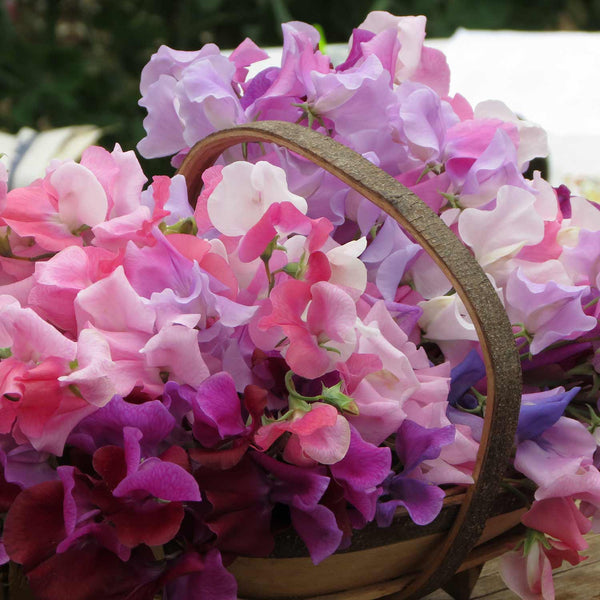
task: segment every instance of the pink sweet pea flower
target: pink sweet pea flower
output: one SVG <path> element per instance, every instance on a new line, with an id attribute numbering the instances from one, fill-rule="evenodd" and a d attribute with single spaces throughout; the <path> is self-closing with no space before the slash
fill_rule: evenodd
<path id="1" fill-rule="evenodd" d="M 77 326 L 75 314 L 74 302 L 78 293 L 95 282 L 109 275 L 122 261 L 122 256 L 104 249 L 88 246 L 83 247 L 71 246 L 64 249 L 49 260 L 35 263 L 35 270 L 31 289 L 28 295 L 28 303 L 39 314 L 51 323 L 75 337 L 77 336 Z"/>
<path id="2" fill-rule="evenodd" d="M 2 217 L 5 223 L 20 236 L 32 236 L 40 246 L 48 251 L 58 251 L 70 245 L 83 245 L 81 230 L 101 224 L 107 216 L 108 202 L 105 191 L 93 173 L 84 166 L 73 162 L 65 162 L 49 172 L 43 180 L 39 180 L 25 188 L 18 188 L 9 192 Z"/>
<path id="3" fill-rule="evenodd" d="M 29 308 L 21 308 L 14 301 L 0 308 L 0 346 L 10 350 L 11 356 L 0 362 L 0 398 L 1 408 L 0 429 L 2 433 L 13 432 L 14 437 L 22 442 L 26 438 L 37 450 L 45 450 L 60 455 L 67 437 L 75 425 L 84 417 L 109 402 L 115 392 L 112 377 L 114 367 L 106 341 L 94 330 L 82 330 L 77 343 L 68 339 Z"/>
<path id="4" fill-rule="evenodd" d="M 588 549 L 588 544 L 583 536 L 589 532 L 592 526 L 591 522 L 581 512 L 572 498 L 548 498 L 534 502 L 531 508 L 521 519 L 522 523 L 528 527 L 544 533 L 564 543 L 566 547 L 576 551 Z"/>
<path id="5" fill-rule="evenodd" d="M 500 570 L 503 579 L 509 588 L 517 594 L 523 600 L 555 600 L 554 586 L 552 578 L 552 567 L 540 541 L 535 541 L 530 547 L 528 554 L 524 554 L 523 547 L 518 551 L 509 552 L 501 557 Z"/>
<path id="6" fill-rule="evenodd" d="M 268 450 L 275 441 L 286 432 L 292 433 L 287 444 L 283 455 L 287 461 L 298 465 L 319 463 L 324 464 L 334 464 L 343 459 L 347 452 L 350 444 L 350 428 L 346 419 L 331 405 L 317 402 L 312 404 L 308 413 L 297 410 L 288 418 L 262 426 L 255 434 L 255 444 L 264 451 Z"/>
<path id="7" fill-rule="evenodd" d="M 258 322 L 259 329 L 271 334 L 270 329 L 277 327 L 284 333 L 278 338 L 287 337 L 289 343 L 282 349 L 289 367 L 297 374 L 310 379 L 317 378 L 333 369 L 336 363 L 345 361 L 354 351 L 356 343 L 356 307 L 351 297 L 340 288 L 327 282 L 318 282 L 310 286 L 306 282 L 290 279 L 275 286 L 271 294 L 272 312 Z"/>
<path id="8" fill-rule="evenodd" d="M 6 168 L 3 163 L 0 162 L 0 226 L 2 223 L 1 216 L 6 206 L 6 201 L 8 186 L 8 174 Z"/>
<path id="9" fill-rule="evenodd" d="M 89 169 L 95 176 L 102 186 L 106 194 L 108 205 L 107 219 L 113 219 L 134 212 L 140 205 L 140 196 L 143 186 L 147 180 L 133 151 L 124 152 L 117 143 L 111 153 L 101 147 L 93 146 L 85 150 L 81 159 L 81 164 Z"/>

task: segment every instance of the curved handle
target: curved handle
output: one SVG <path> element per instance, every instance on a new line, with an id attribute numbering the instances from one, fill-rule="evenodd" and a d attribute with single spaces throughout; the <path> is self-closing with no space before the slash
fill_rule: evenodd
<path id="1" fill-rule="evenodd" d="M 196 199 L 202 187 L 201 175 L 228 147 L 247 142 L 264 142 L 277 144 L 308 159 L 340 179 L 389 214 L 416 239 L 445 273 L 465 305 L 478 333 L 487 374 L 487 404 L 482 437 L 473 476 L 475 483 L 469 488 L 459 513 L 440 550 L 427 564 L 426 568 L 402 591 L 387 598 L 398 600 L 415 600 L 438 588 L 454 574 L 481 534 L 500 480 L 504 474 L 512 452 L 521 400 L 521 369 L 511 326 L 497 294 L 480 266 L 466 248 L 435 213 L 412 192 L 389 175 L 352 150 L 328 137 L 302 126 L 280 121 L 262 121 L 217 132 L 208 136 L 193 147 L 178 172 L 186 177 L 189 199 Z"/>

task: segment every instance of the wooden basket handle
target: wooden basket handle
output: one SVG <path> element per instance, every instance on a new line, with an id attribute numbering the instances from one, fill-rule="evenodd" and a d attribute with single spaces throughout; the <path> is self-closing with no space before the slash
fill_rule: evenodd
<path id="1" fill-rule="evenodd" d="M 328 137 L 300 125 L 277 121 L 262 121 L 216 132 L 197 143 L 188 154 L 178 172 L 186 177 L 189 199 L 195 201 L 202 187 L 202 174 L 228 147 L 248 142 L 274 143 L 310 160 L 335 176 L 375 204 L 392 217 L 419 242 L 447 276 L 464 303 L 478 333 L 487 375 L 487 401 L 482 437 L 473 476 L 475 483 L 469 488 L 460 511 L 441 548 L 428 562 L 425 568 L 403 591 L 388 597 L 397 600 L 415 600 L 438 588 L 448 580 L 459 567 L 481 534 L 499 483 L 505 472 L 512 452 L 519 412 L 522 387 L 520 363 L 510 323 L 496 292 L 482 269 L 468 250 L 435 213 L 412 192 L 389 175 L 352 150 Z"/>

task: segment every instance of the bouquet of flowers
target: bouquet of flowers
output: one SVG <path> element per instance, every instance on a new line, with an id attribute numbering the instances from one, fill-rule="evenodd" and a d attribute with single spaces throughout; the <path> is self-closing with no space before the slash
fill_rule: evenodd
<path id="1" fill-rule="evenodd" d="M 352 532 L 373 521 L 386 528 L 402 506 L 417 525 L 429 524 L 441 512 L 446 487 L 471 485 L 486 407 L 485 372 L 475 328 L 462 302 L 430 256 L 386 214 L 320 168 L 287 151 L 263 144 L 246 144 L 226 151 L 219 163 L 205 172 L 201 196 L 188 199 L 184 176 L 156 176 L 149 186 L 133 152 L 90 147 L 79 162 L 52 162 L 42 180 L 7 193 L 5 171 L 0 172 L 0 505 L 3 517 L 0 563 L 20 563 L 37 599 L 106 599 L 150 600 L 162 592 L 164 599 L 236 600 L 236 580 L 226 567 L 238 556 L 269 556 L 277 532 L 293 527 L 316 564 L 352 542 Z M 545 133 L 495 100 L 472 107 L 461 95 L 449 96 L 449 70 L 441 52 L 424 46 L 425 18 L 373 13 L 352 33 L 346 60 L 335 67 L 319 48 L 319 33 L 306 23 L 286 23 L 281 67 L 255 68 L 267 55 L 248 39 L 227 57 L 212 43 L 193 53 L 161 47 L 142 72 L 140 104 L 148 110 L 140 151 L 145 157 L 172 156 L 177 167 L 197 141 L 220 128 L 272 118 L 303 124 L 349 146 L 418 194 L 468 247 L 493 283 L 510 319 L 522 361 L 524 388 L 510 484 L 530 488 L 532 501 L 522 520 L 529 533 L 503 558 L 502 573 L 510 587 L 524 599 L 554 598 L 551 571 L 566 561 L 578 563 L 600 506 L 598 450 L 600 211 L 595 204 L 544 181 L 539 173 L 524 175 L 530 160 L 547 153 Z"/>

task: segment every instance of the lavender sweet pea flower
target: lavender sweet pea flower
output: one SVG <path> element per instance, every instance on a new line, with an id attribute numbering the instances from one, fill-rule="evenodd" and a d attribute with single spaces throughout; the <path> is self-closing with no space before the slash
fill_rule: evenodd
<path id="1" fill-rule="evenodd" d="M 139 104 L 148 110 L 148 116 L 143 120 L 147 135 L 138 145 L 138 149 L 143 156 L 150 158 L 174 154 L 193 144 L 215 130 L 245 122 L 244 111 L 234 90 L 234 80 L 239 74 L 235 64 L 220 53 L 217 46 L 210 44 L 197 52 L 181 52 L 162 46 L 144 69 L 140 86 L 142 97 Z"/>
<path id="2" fill-rule="evenodd" d="M 463 121 L 448 132 L 449 142 L 446 147 L 445 152 L 448 157 L 446 164 L 446 170 L 452 181 L 461 191 L 461 205 L 468 207 L 477 207 L 485 204 L 494 198 L 498 189 L 506 184 L 529 189 L 518 167 L 516 143 L 516 128 L 512 136 L 501 126 L 502 122 L 472 121 L 471 127 L 467 129 Z M 486 147 L 482 148 L 477 147 L 489 136 L 489 128 L 494 130 L 493 136 Z"/>
<path id="3" fill-rule="evenodd" d="M 39 452 L 27 443 L 17 445 L 11 435 L 0 435 L 0 467 L 4 472 L 4 480 L 9 484 L 17 484 L 20 488 L 25 489 L 43 482 L 56 479 L 56 472 L 49 463 L 51 455 L 46 452 Z"/>
<path id="4" fill-rule="evenodd" d="M 512 323 L 523 323 L 527 331 L 534 336 L 530 346 L 530 352 L 535 355 L 557 341 L 573 339 L 582 333 L 593 329 L 597 324 L 597 320 L 583 311 L 582 300 L 589 292 L 589 286 L 567 286 L 550 281 L 543 283 L 531 282 L 519 268 L 509 275 L 505 291 L 507 312 Z"/>
<path id="5" fill-rule="evenodd" d="M 397 506 L 405 506 L 412 520 L 419 525 L 424 525 L 433 521 L 440 512 L 445 494 L 442 489 L 421 479 L 419 466 L 423 461 L 436 459 L 440 455 L 442 447 L 452 443 L 455 437 L 455 429 L 453 425 L 441 428 L 427 429 L 414 422 L 407 419 L 402 424 L 396 437 L 396 451 L 405 468 L 400 474 L 390 475 L 384 484 L 384 493 L 392 498 L 380 503 L 377 508 L 377 521 L 380 527 L 390 526 Z"/>
<path id="6" fill-rule="evenodd" d="M 174 154 L 187 146 L 184 137 L 184 123 L 178 112 L 178 94 L 177 85 L 185 68 L 197 60 L 204 60 L 219 53 L 218 47 L 213 44 L 208 44 L 198 51 L 191 52 L 174 50 L 166 46 L 161 46 L 142 71 L 140 86 L 142 97 L 138 104 L 147 110 L 148 114 L 144 120 L 144 127 L 148 135 L 138 143 L 138 151 L 147 158 L 152 158 Z"/>
<path id="7" fill-rule="evenodd" d="M 375 282 L 384 299 L 390 301 L 395 300 L 399 284 L 412 261 L 417 257 L 421 250 L 419 245 L 413 243 L 391 217 L 386 217 L 384 223 L 377 233 L 374 239 L 361 256 L 361 260 L 365 263 L 370 274 L 375 273 Z"/>
<path id="8" fill-rule="evenodd" d="M 460 120 L 447 102 L 442 101 L 434 91 L 425 85 L 411 82 L 405 82 L 395 90 L 399 102 L 401 125 L 399 132 L 400 139 L 409 146 L 412 160 L 417 164 L 426 164 L 432 162 L 441 162 L 446 139 L 446 131 Z"/>
<path id="9" fill-rule="evenodd" d="M 225 56 L 217 55 L 201 61 L 196 61 L 186 68 L 177 87 L 178 97 L 180 103 L 178 111 L 185 125 L 183 136 L 187 145 L 192 146 L 198 141 L 212 132 L 245 122 L 245 116 L 238 97 L 235 93 L 232 84 L 236 71 L 235 67 Z"/>

